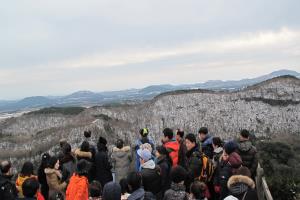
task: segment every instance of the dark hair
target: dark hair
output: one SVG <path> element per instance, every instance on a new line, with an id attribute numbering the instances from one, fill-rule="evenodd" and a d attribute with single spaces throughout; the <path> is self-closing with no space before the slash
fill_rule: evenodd
<path id="1" fill-rule="evenodd" d="M 249 136 L 250 134 L 248 130 L 244 129 L 242 131 L 241 129 L 240 135 L 244 138 L 249 138 Z"/>
<path id="2" fill-rule="evenodd" d="M 140 173 L 136 172 L 130 172 L 127 176 L 127 181 L 129 186 L 131 186 L 132 191 L 130 192 L 133 192 L 141 187 L 142 183 L 142 177 Z"/>
<path id="3" fill-rule="evenodd" d="M 185 180 L 187 175 L 187 171 L 182 167 L 178 165 L 178 166 L 172 168 L 170 173 L 171 181 L 175 183 L 179 183 Z"/>
<path id="4" fill-rule="evenodd" d="M 100 182 L 98 181 L 94 181 L 96 180 L 92 181 L 89 185 L 89 196 L 92 197 L 100 197 L 102 194 L 102 187 Z"/>
<path id="5" fill-rule="evenodd" d="M 185 139 L 188 139 L 190 142 L 195 143 L 196 143 L 196 136 L 192 133 L 190 133 L 186 135 Z"/>
<path id="6" fill-rule="evenodd" d="M 123 140 L 122 139 L 118 139 L 116 143 L 116 147 L 120 149 L 123 148 L 124 144 Z"/>
<path id="7" fill-rule="evenodd" d="M 169 128 L 165 128 L 163 131 L 164 136 L 169 138 L 171 140 L 173 138 L 174 134 L 173 135 L 173 130 Z"/>
<path id="8" fill-rule="evenodd" d="M 199 134 L 202 133 L 206 135 L 208 134 L 208 130 L 207 127 L 201 127 L 198 132 Z"/>
<path id="9" fill-rule="evenodd" d="M 59 192 L 55 192 L 51 194 L 48 200 L 64 200 L 64 196 L 63 193 Z"/>
<path id="10" fill-rule="evenodd" d="M 120 200 L 121 198 L 121 188 L 119 184 L 120 183 L 116 183 L 111 181 L 111 182 L 106 183 L 103 189 L 102 198 L 104 200 Z"/>
<path id="11" fill-rule="evenodd" d="M 192 183 L 190 187 L 190 193 L 193 194 L 195 200 L 196 199 L 203 199 L 205 196 L 206 184 L 202 182 L 198 181 L 196 181 Z"/>
<path id="12" fill-rule="evenodd" d="M 90 148 L 89 147 L 89 142 L 85 141 L 83 141 L 81 145 L 80 150 L 85 152 L 89 152 Z"/>
<path id="13" fill-rule="evenodd" d="M 26 161 L 23 165 L 20 173 L 23 177 L 25 176 L 29 176 L 33 175 L 33 169 L 34 171 L 33 163 L 29 161 Z"/>
<path id="14" fill-rule="evenodd" d="M 122 194 L 129 193 L 128 183 L 126 178 L 122 178 L 124 179 L 121 179 L 119 183 L 121 187 L 121 192 Z"/>
<path id="15" fill-rule="evenodd" d="M 84 137 L 86 138 L 90 138 L 91 136 L 91 131 L 89 130 L 85 131 L 84 132 Z"/>
<path id="16" fill-rule="evenodd" d="M 223 146 L 222 145 L 222 141 L 220 137 L 213 137 L 212 142 L 213 144 L 219 147 Z"/>
<path id="17" fill-rule="evenodd" d="M 184 136 L 184 131 L 181 129 L 177 129 L 177 135 L 179 135 L 182 139 Z"/>
<path id="18" fill-rule="evenodd" d="M 31 197 L 31 198 L 35 196 L 39 188 L 39 183 L 37 179 L 35 178 L 28 178 L 23 182 L 22 186 L 23 194 L 26 197 Z"/>
<path id="19" fill-rule="evenodd" d="M 162 145 L 158 146 L 157 145 L 156 150 L 160 153 L 158 154 L 164 155 L 168 155 L 168 152 L 166 148 Z"/>
<path id="20" fill-rule="evenodd" d="M 65 143 L 62 148 L 62 150 L 64 154 L 68 154 L 71 153 L 71 145 L 69 143 Z"/>
<path id="21" fill-rule="evenodd" d="M 247 176 L 251 178 L 251 172 L 248 168 L 244 166 L 240 166 L 236 172 L 235 176 L 236 175 L 240 175 Z"/>
<path id="22" fill-rule="evenodd" d="M 53 156 L 49 158 L 48 167 L 53 169 L 54 168 L 56 163 L 57 163 L 58 159 L 56 156 Z"/>
<path id="23" fill-rule="evenodd" d="M 65 143 L 67 143 L 66 139 L 65 138 L 61 138 L 63 139 L 60 139 L 59 144 L 61 148 L 62 148 Z"/>
<path id="24" fill-rule="evenodd" d="M 11 167 L 11 162 L 7 160 L 3 161 L 2 160 L 0 167 L 1 165 L 1 171 L 3 174 L 8 173 Z"/>
<path id="25" fill-rule="evenodd" d="M 148 137 L 146 136 L 150 133 L 149 132 L 148 128 L 143 128 L 139 130 L 140 135 L 143 137 Z"/>

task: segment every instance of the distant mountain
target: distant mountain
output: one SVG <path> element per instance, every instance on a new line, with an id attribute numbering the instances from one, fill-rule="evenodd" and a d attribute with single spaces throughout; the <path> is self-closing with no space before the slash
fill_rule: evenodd
<path id="1" fill-rule="evenodd" d="M 119 103 L 131 101 L 139 101 L 148 100 L 162 93 L 172 91 L 179 90 L 200 89 L 223 90 L 235 90 L 242 89 L 248 86 L 256 84 L 260 82 L 280 76 L 287 75 L 296 76 L 294 77 L 300 78 L 300 73 L 295 71 L 287 70 L 279 70 L 266 75 L 251 79 L 245 79 L 234 81 L 211 80 L 204 83 L 173 85 L 168 84 L 162 85 L 153 85 L 140 89 L 132 89 L 117 91 L 109 91 L 97 93 L 89 91 L 79 91 L 66 96 L 54 97 L 44 97 L 40 96 L 30 97 L 25 98 L 19 101 L 0 101 L 0 112 L 10 112 L 34 109 L 52 106 L 86 106 L 101 105 L 109 103 Z"/>

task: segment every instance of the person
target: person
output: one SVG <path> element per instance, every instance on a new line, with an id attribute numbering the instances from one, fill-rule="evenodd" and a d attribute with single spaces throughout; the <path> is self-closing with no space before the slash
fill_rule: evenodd
<path id="1" fill-rule="evenodd" d="M 129 195 L 129 191 L 128 182 L 126 178 L 122 178 L 124 179 L 121 179 L 119 183 L 121 187 L 121 194 L 122 192 L 121 200 L 127 200 L 130 194 Z"/>
<path id="2" fill-rule="evenodd" d="M 103 191 L 102 200 L 120 200 L 121 198 L 121 186 L 117 183 L 110 181 L 112 182 L 109 182 L 104 186 Z"/>
<path id="3" fill-rule="evenodd" d="M 213 137 L 212 141 L 213 151 L 213 163 L 215 168 L 216 168 L 220 158 L 223 152 L 222 141 L 220 137 Z"/>
<path id="4" fill-rule="evenodd" d="M 91 137 L 92 133 L 91 130 L 85 130 L 84 133 L 84 141 L 87 141 L 90 145 L 90 147 L 95 149 L 96 144 L 95 143 L 92 139 Z"/>
<path id="5" fill-rule="evenodd" d="M 171 184 L 171 188 L 165 192 L 163 200 L 188 200 L 188 193 L 186 192 L 186 188 L 184 182 L 187 176 L 187 171 L 182 167 L 178 165 L 178 166 L 172 168 L 170 174 L 171 179 L 172 183 Z"/>
<path id="6" fill-rule="evenodd" d="M 76 169 L 76 158 L 72 155 L 71 146 L 69 143 L 65 143 L 62 148 L 62 149 L 63 154 L 60 160 L 60 164 L 62 167 L 63 172 L 65 169 L 66 173 L 65 171 L 66 176 L 66 180 L 69 180 L 71 176 L 72 176 Z"/>
<path id="7" fill-rule="evenodd" d="M 37 200 L 38 198 L 37 199 L 36 195 L 38 191 L 40 186 L 38 180 L 37 181 L 36 177 L 28 177 L 27 180 L 26 178 L 22 184 L 22 191 L 23 197 L 22 197 L 18 199 L 27 200 Z"/>
<path id="8" fill-rule="evenodd" d="M 16 180 L 16 185 L 18 192 L 18 196 L 19 198 L 23 198 L 24 197 L 22 187 L 22 185 L 26 179 L 30 178 L 34 178 L 37 179 L 37 175 L 36 177 L 33 173 L 33 166 L 32 162 L 28 161 L 23 164 L 21 171 L 18 175 L 17 179 Z"/>
<path id="9" fill-rule="evenodd" d="M 67 185 L 65 181 L 62 180 L 62 174 L 59 170 L 59 166 L 60 166 L 58 158 L 54 156 L 51 156 L 49 160 L 48 166 L 44 171 L 46 175 L 47 185 L 48 183 L 49 189 L 49 196 L 50 196 L 55 192 L 64 192 L 65 189 Z"/>
<path id="10" fill-rule="evenodd" d="M 178 165 L 182 166 L 183 168 L 187 169 L 187 164 L 186 153 L 187 151 L 185 143 L 184 134 L 184 130 L 182 129 L 177 129 L 176 135 L 176 139 L 179 144 L 178 162 Z"/>
<path id="11" fill-rule="evenodd" d="M 237 169 L 242 165 L 242 161 L 240 156 L 235 152 L 237 145 L 234 141 L 230 141 L 226 143 L 225 144 L 223 153 L 221 157 L 221 161 L 218 164 L 217 168 L 215 172 L 214 181 L 214 189 L 217 194 L 218 194 L 219 198 L 220 199 L 224 199 L 229 193 L 227 186 L 227 182 L 232 175 L 236 174 Z"/>
<path id="12" fill-rule="evenodd" d="M 94 180 L 94 181 L 91 182 L 89 186 L 89 200 L 101 200 L 102 198 L 101 199 L 102 195 L 102 187 L 100 182 Z"/>
<path id="13" fill-rule="evenodd" d="M 238 141 L 238 145 L 237 152 L 241 157 L 243 164 L 243 166 L 246 166 L 250 170 L 253 181 L 256 175 L 256 171 L 258 164 L 258 157 L 256 148 L 254 147 L 249 139 L 249 136 L 250 134 L 248 130 L 243 129 L 240 133 L 240 137 Z"/>
<path id="14" fill-rule="evenodd" d="M 100 137 L 97 144 L 98 152 L 97 152 L 95 157 L 95 161 L 93 164 L 93 168 L 92 170 L 95 174 L 95 180 L 99 181 L 103 187 L 106 183 L 107 183 L 113 180 L 112 173 L 111 171 L 112 167 L 111 163 L 109 161 L 107 151 L 107 146 L 106 148 L 107 141 L 105 138 L 101 137 Z"/>
<path id="15" fill-rule="evenodd" d="M 88 180 L 88 176 L 91 165 L 89 162 L 83 159 L 77 162 L 76 172 L 71 176 L 70 181 L 67 188 L 66 193 L 66 200 L 88 200 L 89 197 L 88 192 L 88 184 L 89 186 Z"/>
<path id="16" fill-rule="evenodd" d="M 140 158 L 140 160 L 142 171 L 141 169 L 142 180 L 145 191 L 148 191 L 156 195 L 161 191 L 161 178 L 159 166 L 158 168 L 155 163 L 151 158 L 152 157 L 151 152 L 147 149 L 139 149 L 138 152 L 137 152 Z"/>
<path id="17" fill-rule="evenodd" d="M 190 133 L 191 134 L 186 135 L 185 140 L 187 151 L 186 155 L 188 163 L 187 167 L 188 169 L 188 175 L 186 183 L 188 188 L 190 187 L 191 183 L 195 180 L 199 180 L 201 173 L 203 163 L 202 162 L 202 156 L 198 145 L 196 141 L 196 137 L 194 134 Z"/>
<path id="18" fill-rule="evenodd" d="M 201 144 L 201 149 L 203 153 L 211 159 L 213 158 L 213 154 L 212 139 L 213 137 L 208 134 L 208 130 L 207 127 L 201 127 L 198 132 L 198 134 Z"/>
<path id="19" fill-rule="evenodd" d="M 174 137 L 173 130 L 169 128 L 165 128 L 163 131 L 163 135 L 162 140 L 163 145 L 167 150 L 172 161 L 172 167 L 177 166 L 178 162 L 179 150 L 179 144 Z"/>
<path id="20" fill-rule="evenodd" d="M 160 198 L 162 198 L 165 192 L 165 191 L 169 189 L 171 184 L 171 181 L 169 177 L 172 165 L 171 159 L 170 159 L 167 151 L 165 147 L 163 146 L 157 146 L 156 150 L 157 164 L 158 165 L 160 169 L 161 179 L 161 187 Z"/>
<path id="21" fill-rule="evenodd" d="M 50 157 L 49 153 L 43 153 L 41 163 L 38 169 L 38 180 L 40 184 L 41 188 L 41 194 L 44 196 L 45 200 L 47 200 L 49 195 L 49 188 L 47 182 L 45 171 L 45 168 L 47 168 Z"/>
<path id="22" fill-rule="evenodd" d="M 88 142 L 87 141 L 83 141 L 81 145 L 80 149 L 76 149 L 74 153 L 78 161 L 79 160 L 84 159 L 90 162 L 93 162 L 94 157 L 92 156 L 94 156 L 90 150 L 90 146 Z"/>
<path id="23" fill-rule="evenodd" d="M 207 188 L 206 184 L 202 182 L 198 181 L 194 181 L 191 186 L 190 189 L 190 196 L 189 200 L 207 200 L 207 197 L 205 195 Z"/>
<path id="24" fill-rule="evenodd" d="M 149 136 L 149 132 L 148 128 L 144 128 L 139 130 L 140 138 L 136 140 L 134 150 L 135 148 L 135 167 L 136 171 L 140 171 L 141 169 L 140 164 L 140 160 L 138 155 L 137 152 L 140 148 L 141 145 L 147 143 L 151 145 L 152 149 L 153 150 L 155 147 L 154 142 Z M 152 151 L 150 152 L 152 153 Z"/>
<path id="25" fill-rule="evenodd" d="M 1 172 L 0 179 L 0 199 L 11 200 L 15 200 L 15 199 L 17 196 L 17 190 L 15 184 L 11 182 L 11 178 L 13 177 L 12 168 L 11 162 L 6 160 L 4 161 L 2 161 L 0 165 Z"/>
<path id="26" fill-rule="evenodd" d="M 132 159 L 131 156 L 130 147 L 128 146 L 124 146 L 124 144 L 123 140 L 119 139 L 118 139 L 116 143 L 116 147 L 113 148 L 111 156 L 115 171 L 115 181 L 118 182 L 122 179 L 126 177 L 127 173 L 129 170 L 130 164 Z"/>

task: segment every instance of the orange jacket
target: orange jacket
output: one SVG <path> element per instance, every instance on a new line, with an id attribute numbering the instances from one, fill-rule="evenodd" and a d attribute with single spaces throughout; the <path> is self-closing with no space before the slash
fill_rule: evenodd
<path id="1" fill-rule="evenodd" d="M 169 153 L 169 155 L 172 160 L 172 165 L 173 167 L 177 166 L 178 162 L 178 158 L 179 148 L 180 146 L 178 142 L 176 141 L 170 141 L 166 143 L 165 142 L 164 146 L 167 150 Z"/>
<path id="2" fill-rule="evenodd" d="M 74 173 L 70 179 L 70 181 L 66 191 L 66 200 L 88 200 L 88 189 L 89 185 L 88 180 L 85 176 L 80 176 L 75 173 Z"/>

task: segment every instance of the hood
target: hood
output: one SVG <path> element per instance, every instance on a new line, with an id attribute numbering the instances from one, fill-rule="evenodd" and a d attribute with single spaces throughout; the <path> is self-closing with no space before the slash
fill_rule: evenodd
<path id="1" fill-rule="evenodd" d="M 227 183 L 227 185 L 229 189 L 233 188 L 238 185 L 244 185 L 252 189 L 256 188 L 255 187 L 255 184 L 253 180 L 250 178 L 246 176 L 240 175 L 234 175 L 230 177 Z"/>
<path id="2" fill-rule="evenodd" d="M 135 191 L 130 195 L 129 194 L 128 200 L 133 200 L 142 199 L 144 196 L 145 192 L 143 188 L 139 188 L 139 189 Z"/>
<path id="3" fill-rule="evenodd" d="M 178 151 L 180 146 L 178 142 L 176 140 L 174 141 L 170 141 L 164 144 L 164 147 L 168 150 L 169 148 L 169 150 L 177 152 Z"/>
<path id="4" fill-rule="evenodd" d="M 92 158 L 92 153 L 90 152 L 86 152 L 80 150 L 80 149 L 76 149 L 78 150 L 74 150 L 76 151 L 74 152 L 76 156 L 88 158 Z"/>
<path id="5" fill-rule="evenodd" d="M 212 143 L 212 141 L 213 137 L 208 134 L 207 134 L 206 138 L 202 141 L 202 145 L 206 146 L 207 145 L 211 145 Z"/>
<path id="6" fill-rule="evenodd" d="M 155 162 L 152 160 L 148 160 L 148 161 L 143 164 L 142 163 L 142 168 L 147 169 L 155 169 Z"/>
<path id="7" fill-rule="evenodd" d="M 223 150 L 223 148 L 221 147 L 217 147 L 219 148 L 214 149 L 214 153 L 217 153 L 218 154 L 222 152 Z"/>
<path id="8" fill-rule="evenodd" d="M 116 157 L 120 158 L 124 157 L 128 155 L 128 152 L 130 152 L 130 147 L 128 146 L 126 146 L 120 149 L 116 147 L 114 147 L 112 151 L 113 151 L 113 153 Z"/>
<path id="9" fill-rule="evenodd" d="M 243 152 L 245 152 L 249 151 L 252 147 L 252 143 L 248 140 L 246 141 L 240 141 L 238 144 L 238 149 Z"/>
<path id="10" fill-rule="evenodd" d="M 242 161 L 240 155 L 235 152 L 234 152 L 230 154 L 228 159 L 228 163 L 234 168 L 237 168 L 241 166 L 242 165 Z"/>
<path id="11" fill-rule="evenodd" d="M 84 176 L 80 176 L 76 174 L 75 174 L 71 177 L 70 182 L 72 181 L 72 184 L 78 185 L 80 183 L 88 182 L 87 178 Z"/>

